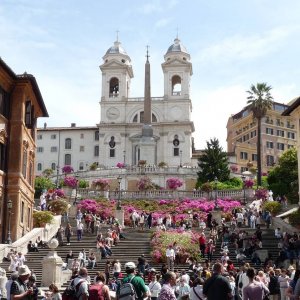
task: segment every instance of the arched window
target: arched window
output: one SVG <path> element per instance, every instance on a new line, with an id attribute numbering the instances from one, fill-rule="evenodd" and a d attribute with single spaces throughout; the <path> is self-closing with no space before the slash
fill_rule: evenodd
<path id="1" fill-rule="evenodd" d="M 71 154 L 65 154 L 65 165 L 71 165 Z"/>
<path id="2" fill-rule="evenodd" d="M 119 79 L 115 77 L 114 77 L 110 79 L 109 88 L 109 97 L 118 97 L 119 93 Z"/>
<path id="3" fill-rule="evenodd" d="M 42 171 L 42 163 L 38 163 L 37 166 L 37 171 Z"/>
<path id="4" fill-rule="evenodd" d="M 72 147 L 72 143 L 71 138 L 66 138 L 65 141 L 65 149 L 71 149 Z"/>
<path id="5" fill-rule="evenodd" d="M 178 138 L 178 135 L 174 135 L 173 142 L 173 156 L 179 156 L 179 146 L 180 142 Z"/>
<path id="6" fill-rule="evenodd" d="M 144 113 L 142 110 L 140 113 L 135 115 L 133 119 L 133 123 L 139 123 L 137 122 L 143 123 L 144 119 Z M 157 118 L 153 112 L 152 114 L 152 123 L 156 123 L 157 122 Z"/>
<path id="7" fill-rule="evenodd" d="M 176 75 L 172 77 L 172 95 L 175 96 L 180 96 L 181 94 L 181 80 L 180 76 Z"/>
<path id="8" fill-rule="evenodd" d="M 56 163 L 52 163 L 51 165 L 51 169 L 54 170 L 56 170 Z"/>

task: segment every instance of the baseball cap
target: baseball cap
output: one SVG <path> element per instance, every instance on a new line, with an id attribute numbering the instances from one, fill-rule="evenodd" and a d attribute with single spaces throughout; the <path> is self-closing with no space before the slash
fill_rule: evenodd
<path id="1" fill-rule="evenodd" d="M 136 267 L 135 263 L 133 262 L 128 262 L 125 264 L 125 268 L 128 269 L 135 269 Z"/>

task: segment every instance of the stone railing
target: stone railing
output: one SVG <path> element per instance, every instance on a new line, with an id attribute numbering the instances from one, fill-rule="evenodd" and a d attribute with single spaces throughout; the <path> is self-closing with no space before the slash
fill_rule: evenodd
<path id="1" fill-rule="evenodd" d="M 278 217 L 273 217 L 272 220 L 272 225 L 274 229 L 279 228 L 282 233 L 285 232 L 290 234 L 294 234 L 294 232 L 297 232 L 297 229 L 291 225 L 285 222 L 282 218 Z M 275 235 L 274 236 L 275 238 Z"/>
<path id="2" fill-rule="evenodd" d="M 86 198 L 90 198 L 103 197 L 111 199 L 118 199 L 120 196 L 120 199 L 145 199 L 143 198 L 152 199 L 169 199 L 173 198 L 184 199 L 184 198 L 197 199 L 202 198 L 215 199 L 216 195 L 214 191 L 208 194 L 202 191 L 186 191 L 178 190 L 174 191 L 168 190 L 139 191 L 126 191 L 122 190 L 119 195 L 119 191 L 112 191 L 106 192 L 93 189 L 83 189 L 79 188 L 77 191 L 77 195 L 82 199 Z M 217 198 L 226 198 L 241 199 L 243 195 L 243 190 L 217 190 Z"/>
<path id="3" fill-rule="evenodd" d="M 42 241 L 47 242 L 56 234 L 59 227 L 61 223 L 61 216 L 54 216 L 54 221 L 50 224 L 46 224 L 45 228 L 35 228 L 19 239 L 10 245 L 8 244 L 0 244 L 0 260 L 1 262 L 5 256 L 6 258 L 6 256 L 10 250 L 10 249 L 14 249 L 16 251 L 21 252 L 24 254 L 28 253 L 27 252 L 27 246 L 29 242 L 30 241 L 35 242 L 38 238 L 39 237 Z"/>

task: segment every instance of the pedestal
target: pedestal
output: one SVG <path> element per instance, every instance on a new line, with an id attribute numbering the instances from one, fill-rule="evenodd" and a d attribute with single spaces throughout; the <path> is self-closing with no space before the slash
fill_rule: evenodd
<path id="1" fill-rule="evenodd" d="M 118 221 L 121 226 L 124 227 L 124 210 L 122 209 L 118 210 L 117 208 L 115 212 L 115 217 Z"/>
<path id="2" fill-rule="evenodd" d="M 42 277 L 42 286 L 47 286 L 47 287 L 52 283 L 54 283 L 59 289 L 63 283 L 62 269 L 63 261 L 60 256 L 58 256 L 56 251 L 49 251 L 48 255 L 43 259 L 42 264 L 43 268 Z"/>
<path id="3" fill-rule="evenodd" d="M 220 210 L 213 210 L 212 212 L 211 210 L 212 218 L 212 219 L 216 219 L 214 220 L 219 224 L 217 225 L 221 225 L 222 221 L 222 216 L 221 218 L 222 211 Z"/>

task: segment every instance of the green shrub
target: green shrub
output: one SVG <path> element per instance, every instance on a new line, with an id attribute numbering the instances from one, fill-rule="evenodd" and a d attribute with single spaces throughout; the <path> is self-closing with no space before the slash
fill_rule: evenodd
<path id="1" fill-rule="evenodd" d="M 59 199 L 55 200 L 52 200 L 48 202 L 49 204 L 49 209 L 53 214 L 58 215 L 63 215 L 66 211 L 67 213 L 68 208 L 68 204 L 65 200 Z"/>
<path id="2" fill-rule="evenodd" d="M 299 223 L 300 217 L 300 207 L 299 209 L 288 216 L 288 220 L 291 225 L 294 226 L 296 225 L 299 226 L 300 222 Z"/>
<path id="3" fill-rule="evenodd" d="M 263 208 L 264 210 L 268 211 L 273 215 L 274 215 L 278 214 L 281 210 L 281 204 L 279 202 L 275 201 L 268 201 L 264 203 Z"/>
<path id="4" fill-rule="evenodd" d="M 46 190 L 53 189 L 55 185 L 54 184 L 49 178 L 41 176 L 39 176 L 35 178 L 35 198 L 39 198 L 42 193 L 43 190 Z"/>
<path id="5" fill-rule="evenodd" d="M 79 181 L 78 187 L 81 188 L 85 188 L 89 187 L 89 182 L 85 180 L 81 179 Z"/>

